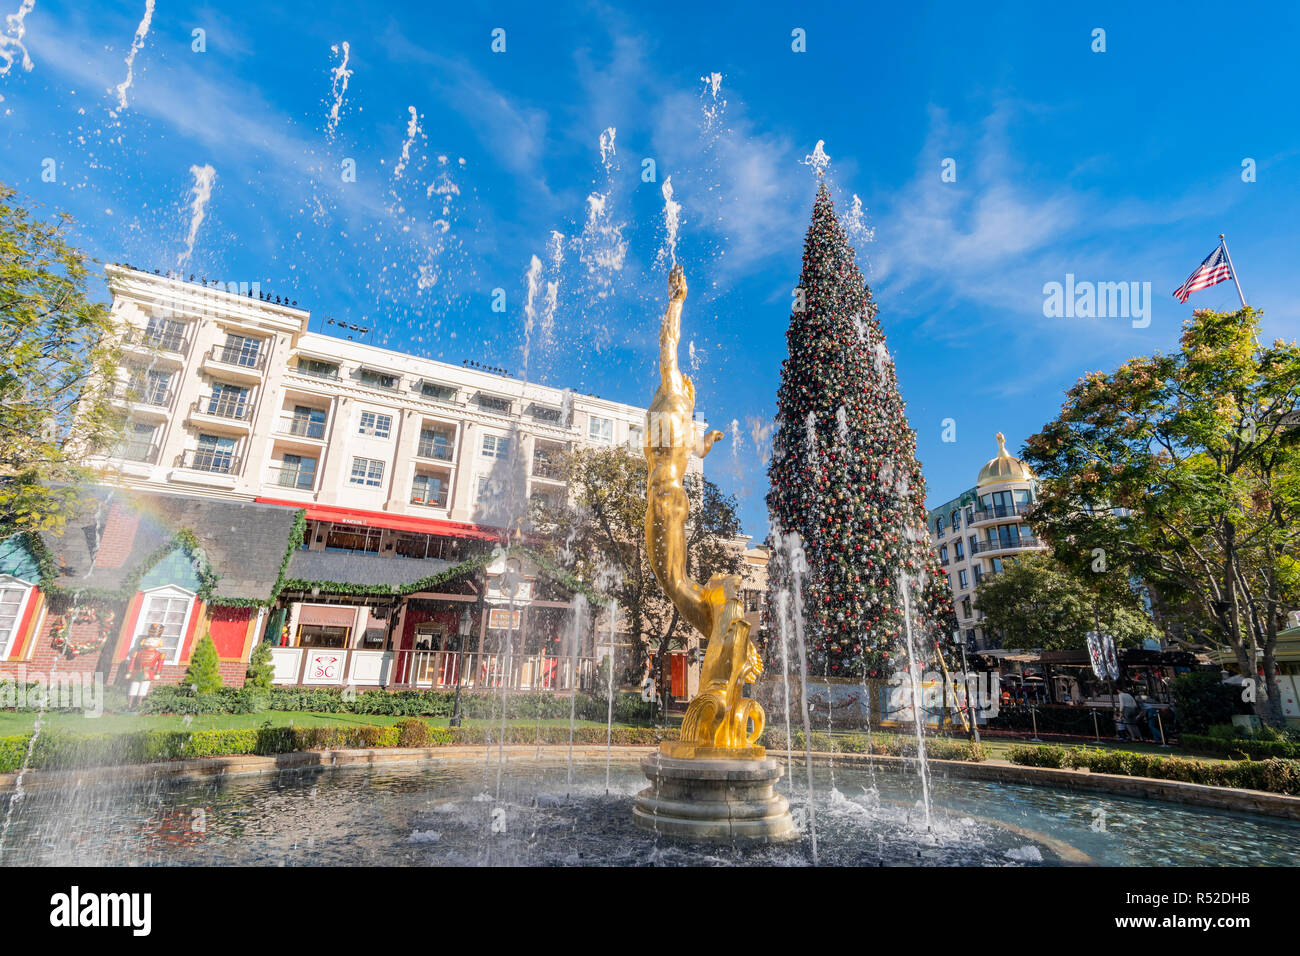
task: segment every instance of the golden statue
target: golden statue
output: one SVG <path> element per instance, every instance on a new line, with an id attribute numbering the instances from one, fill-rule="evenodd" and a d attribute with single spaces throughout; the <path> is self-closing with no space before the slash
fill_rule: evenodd
<path id="1" fill-rule="evenodd" d="M 704 587 L 687 577 L 685 527 L 690 509 L 683 481 L 691 453 L 703 458 L 723 433 L 713 430 L 697 443 L 694 419 L 694 386 L 677 365 L 681 312 L 687 289 L 681 266 L 674 266 L 669 276 L 670 298 L 660 329 L 660 383 L 648 410 L 645 451 L 648 467 L 648 497 L 645 524 L 647 551 L 656 579 L 686 621 L 708 639 L 698 694 L 690 703 L 683 721 L 679 741 L 664 742 L 660 750 L 669 757 L 763 758 L 766 750 L 753 744 L 764 728 L 764 711 L 756 701 L 742 697 L 743 684 L 757 680 L 763 665 L 749 635 L 750 624 L 745 621 L 740 576 L 715 574 Z"/>

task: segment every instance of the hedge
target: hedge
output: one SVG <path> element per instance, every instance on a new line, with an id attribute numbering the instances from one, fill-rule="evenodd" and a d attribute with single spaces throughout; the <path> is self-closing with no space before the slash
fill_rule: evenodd
<path id="1" fill-rule="evenodd" d="M 1300 759 L 1300 743 L 1283 739 L 1274 740 L 1239 738 L 1229 739 L 1217 736 L 1185 734 L 1180 737 L 1180 743 L 1184 748 L 1211 755 L 1225 757 L 1238 760 L 1243 759 L 1261 760 L 1274 758 L 1291 759 Z"/>
<path id="2" fill-rule="evenodd" d="M 1014 763 L 1027 766 L 1062 768 L 1085 768 L 1093 772 L 1172 780 L 1208 785 L 1258 790 L 1300 796 L 1300 761 L 1275 758 L 1257 761 L 1249 759 L 1228 763 L 1186 759 L 1118 750 L 1094 750 L 1081 747 L 1017 746 L 1008 749 L 1008 758 Z"/>
<path id="3" fill-rule="evenodd" d="M 917 752 L 916 738 L 886 734 L 853 734 L 831 735 L 814 731 L 809 737 L 813 752 L 869 754 L 892 756 L 915 756 Z M 980 762 L 987 758 L 981 745 L 972 742 L 941 737 L 933 737 L 926 740 L 927 758 Z M 791 749 L 798 751 L 807 749 L 803 732 L 794 732 L 791 736 L 794 748 L 787 747 L 787 739 L 783 731 L 768 728 L 760 739 L 761 744 L 775 750 Z"/>
<path id="4" fill-rule="evenodd" d="M 199 731 L 149 731 L 125 734 L 86 734 L 46 733 L 39 736 L 27 767 L 34 769 L 56 769 L 103 766 L 234 755 L 270 755 L 306 750 L 353 748 L 422 747 L 498 743 L 500 727 L 437 728 L 415 718 L 389 727 L 367 726 L 297 727 Z M 560 745 L 569 743 L 569 728 L 507 725 L 505 743 L 520 745 Z M 611 738 L 615 746 L 655 746 L 661 739 L 676 737 L 676 731 L 658 731 L 648 728 L 613 728 Z M 22 768 L 30 736 L 0 737 L 0 772 L 12 772 Z M 607 728 L 580 727 L 574 729 L 574 744 L 605 746 Z"/>

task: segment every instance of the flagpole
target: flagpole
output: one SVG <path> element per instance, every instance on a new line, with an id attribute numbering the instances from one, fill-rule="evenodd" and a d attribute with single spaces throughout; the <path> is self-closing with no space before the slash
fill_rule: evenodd
<path id="1" fill-rule="evenodd" d="M 1220 234 L 1221 246 L 1223 249 L 1229 265 L 1236 288 L 1238 292 L 1242 307 L 1245 308 L 1247 304 L 1238 279 L 1236 271 L 1227 247 L 1224 234 Z"/>

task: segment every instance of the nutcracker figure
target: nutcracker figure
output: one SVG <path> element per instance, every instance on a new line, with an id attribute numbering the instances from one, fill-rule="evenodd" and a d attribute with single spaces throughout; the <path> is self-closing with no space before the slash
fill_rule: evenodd
<path id="1" fill-rule="evenodd" d="M 141 640 L 128 665 L 127 678 L 129 683 L 128 692 L 128 709 L 136 709 L 148 694 L 151 684 L 163 667 L 165 659 L 160 649 L 162 642 L 162 627 L 159 623 L 150 626 L 147 636 Z"/>

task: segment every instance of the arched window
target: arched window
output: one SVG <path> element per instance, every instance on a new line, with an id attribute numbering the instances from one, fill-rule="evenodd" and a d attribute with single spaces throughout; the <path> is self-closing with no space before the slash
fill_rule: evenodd
<path id="1" fill-rule="evenodd" d="M 954 509 L 951 513 L 950 518 L 950 522 L 953 529 L 956 530 L 960 528 L 960 522 L 961 518 L 960 509 Z"/>
<path id="2" fill-rule="evenodd" d="M 168 586 L 146 591 L 129 648 L 133 651 L 141 639 L 147 635 L 152 625 L 159 623 L 162 627 L 162 651 L 168 664 L 174 664 L 178 662 L 181 649 L 194 605 L 194 594 L 179 587 Z"/>

